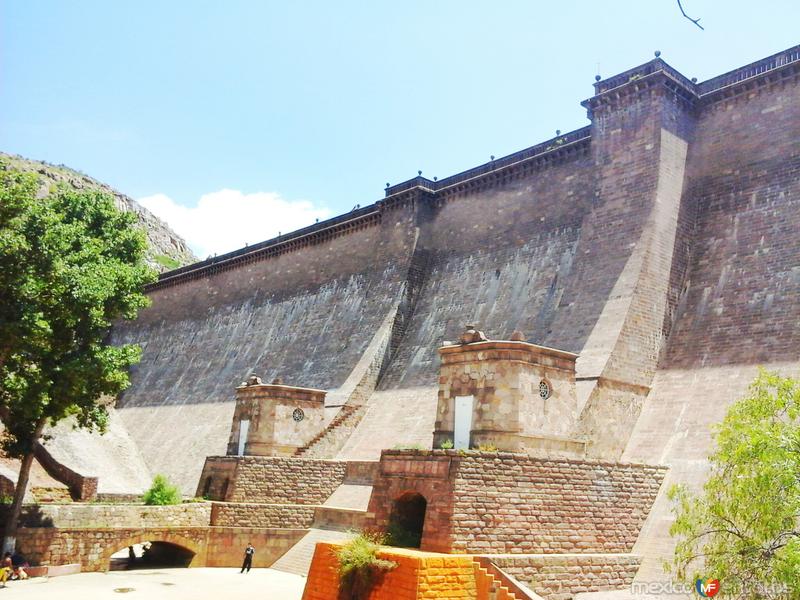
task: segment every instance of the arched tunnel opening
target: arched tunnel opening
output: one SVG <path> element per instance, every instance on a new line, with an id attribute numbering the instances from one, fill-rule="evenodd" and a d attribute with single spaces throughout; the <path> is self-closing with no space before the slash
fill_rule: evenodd
<path id="1" fill-rule="evenodd" d="M 389 521 L 388 532 L 389 544 L 396 546 L 414 548 L 419 548 L 421 544 L 427 505 L 427 501 L 421 494 L 414 492 L 407 492 L 398 497 L 394 502 Z"/>
<path id="2" fill-rule="evenodd" d="M 194 552 L 180 545 L 163 541 L 147 541 L 131 545 L 112 554 L 109 566 L 110 570 L 120 570 L 186 567 L 190 565 L 195 556 Z"/>

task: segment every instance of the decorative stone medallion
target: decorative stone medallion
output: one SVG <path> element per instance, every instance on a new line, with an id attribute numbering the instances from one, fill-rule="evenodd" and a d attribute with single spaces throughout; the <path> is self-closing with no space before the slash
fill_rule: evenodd
<path id="1" fill-rule="evenodd" d="M 299 422 L 303 420 L 305 415 L 303 410 L 299 408 L 295 408 L 292 414 L 294 421 Z"/>
<path id="2" fill-rule="evenodd" d="M 552 392 L 551 387 L 548 381 L 544 379 L 542 379 L 539 384 L 539 394 L 542 399 L 548 399 L 551 395 Z"/>

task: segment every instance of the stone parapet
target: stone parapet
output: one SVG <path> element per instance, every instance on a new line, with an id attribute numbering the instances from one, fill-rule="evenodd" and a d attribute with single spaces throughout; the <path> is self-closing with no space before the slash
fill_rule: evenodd
<path id="1" fill-rule="evenodd" d="M 347 462 L 333 460 L 275 457 L 249 456 L 237 457 L 207 457 L 197 488 L 197 495 L 220 501 L 249 503 L 319 505 L 323 503 L 344 480 L 347 468 Z"/>
<path id="2" fill-rule="evenodd" d="M 196 527 L 209 525 L 211 516 L 211 503 L 187 503 L 175 505 L 157 506 L 118 504 L 98 504 L 71 503 L 67 504 L 48 504 L 24 505 L 20 519 L 20 526 L 29 528 L 42 527 L 48 528 L 87 529 L 97 528 L 132 527 L 146 528 L 155 527 Z"/>
<path id="3" fill-rule="evenodd" d="M 314 524 L 316 507 L 311 505 L 281 504 L 227 503 L 214 502 L 211 514 L 211 522 L 212 526 L 233 527 L 286 528 L 310 528 Z"/>

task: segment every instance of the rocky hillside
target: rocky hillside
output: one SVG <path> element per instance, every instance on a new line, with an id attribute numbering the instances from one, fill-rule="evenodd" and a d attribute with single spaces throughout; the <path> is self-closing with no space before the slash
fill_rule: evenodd
<path id="1" fill-rule="evenodd" d="M 38 173 L 41 182 L 40 195 L 45 196 L 56 184 L 63 183 L 78 189 L 90 188 L 97 189 L 110 193 L 115 197 L 118 206 L 121 210 L 134 212 L 147 235 L 150 247 L 147 257 L 152 266 L 162 272 L 197 261 L 197 259 L 188 247 L 185 241 L 154 215 L 131 198 L 92 178 L 62 165 L 55 165 L 0 152 L 0 160 L 7 161 L 14 169 Z"/>

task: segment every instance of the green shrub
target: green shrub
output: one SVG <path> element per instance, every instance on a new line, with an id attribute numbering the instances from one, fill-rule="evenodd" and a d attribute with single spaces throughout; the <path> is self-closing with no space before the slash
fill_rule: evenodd
<path id="1" fill-rule="evenodd" d="M 397 566 L 396 562 L 378 558 L 377 553 L 383 540 L 382 536 L 362 532 L 342 546 L 336 552 L 339 565 L 338 572 L 340 581 L 339 600 L 362 600 L 366 598 L 375 583 L 385 572 L 393 569 Z"/>
<path id="2" fill-rule="evenodd" d="M 482 452 L 496 452 L 499 450 L 498 449 L 495 445 L 491 444 L 480 444 L 477 449 Z"/>
<path id="3" fill-rule="evenodd" d="M 455 446 L 453 440 L 449 439 L 444 439 L 440 444 L 440 449 L 451 449 Z"/>
<path id="4" fill-rule="evenodd" d="M 172 505 L 181 503 L 181 496 L 177 486 L 172 485 L 164 475 L 158 474 L 154 478 L 152 485 L 145 493 L 143 498 L 145 505 Z"/>

